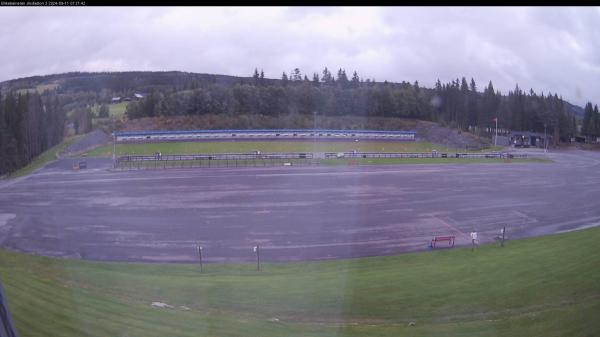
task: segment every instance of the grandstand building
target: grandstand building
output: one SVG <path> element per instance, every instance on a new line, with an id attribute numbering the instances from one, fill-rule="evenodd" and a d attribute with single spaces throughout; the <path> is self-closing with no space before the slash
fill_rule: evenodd
<path id="1" fill-rule="evenodd" d="M 251 140 L 264 140 L 283 139 L 287 140 L 302 139 L 310 140 L 315 139 L 340 140 L 344 139 L 367 140 L 384 140 L 407 141 L 414 141 L 416 134 L 414 131 L 385 131 L 363 130 L 295 129 L 272 129 L 270 130 L 197 130 L 175 131 L 151 131 L 129 132 L 118 132 L 114 134 L 117 142 L 148 142 L 179 141 L 210 140 L 232 140 L 236 139 Z"/>

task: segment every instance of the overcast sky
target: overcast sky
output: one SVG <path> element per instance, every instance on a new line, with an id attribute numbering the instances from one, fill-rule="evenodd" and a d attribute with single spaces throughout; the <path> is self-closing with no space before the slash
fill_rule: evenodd
<path id="1" fill-rule="evenodd" d="M 588 101 L 600 104 L 600 9 L 591 7 L 565 8 L 389 8 L 340 7 L 326 8 L 278 8 L 158 7 L 116 8 L 0 7 L 0 81 L 21 77 L 75 71 L 174 70 L 244 76 L 250 76 L 255 68 L 264 69 L 266 77 L 277 78 L 296 67 L 310 76 L 326 67 L 334 72 L 343 67 L 349 75 L 356 69 L 360 77 L 397 82 L 418 80 L 422 86 L 432 87 L 438 77 L 443 83 L 459 77 L 474 78 L 480 90 L 490 81 L 505 94 L 518 83 L 521 89 L 557 93 L 573 103 L 581 105 Z"/>

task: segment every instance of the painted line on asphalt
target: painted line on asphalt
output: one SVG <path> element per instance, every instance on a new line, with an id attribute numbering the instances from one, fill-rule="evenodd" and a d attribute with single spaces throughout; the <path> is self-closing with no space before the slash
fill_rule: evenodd
<path id="1" fill-rule="evenodd" d="M 29 181 L 28 185 L 50 185 L 57 184 L 61 185 L 67 182 L 71 184 L 102 183 L 111 182 L 121 182 L 123 183 L 131 181 L 153 181 L 196 178 L 194 179 L 229 178 L 236 178 L 245 177 L 250 178 L 263 177 L 282 177 L 305 176 L 340 176 L 363 175 L 398 174 L 413 174 L 418 173 L 423 174 L 440 172 L 444 170 L 436 169 L 422 169 L 420 170 L 395 170 L 373 171 L 344 171 L 340 172 L 334 171 L 325 172 L 285 173 L 266 173 L 244 174 L 209 175 L 196 175 L 172 176 L 133 177 L 135 178 L 127 177 L 103 178 L 75 180 L 64 180 L 60 181 L 56 180 L 48 181 Z"/>
<path id="2" fill-rule="evenodd" d="M 443 224 L 452 230 L 457 232 L 464 236 L 468 236 L 467 234 L 463 232 L 455 226 L 454 226 L 450 224 L 446 221 L 439 217 L 433 217 L 438 220 Z"/>

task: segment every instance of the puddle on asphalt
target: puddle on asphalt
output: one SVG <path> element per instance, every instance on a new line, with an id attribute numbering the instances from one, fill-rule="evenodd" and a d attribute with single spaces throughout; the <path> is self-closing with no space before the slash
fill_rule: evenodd
<path id="1" fill-rule="evenodd" d="M 0 227 L 1 227 L 5 226 L 8 222 L 9 221 L 15 218 L 16 218 L 16 214 L 12 213 L 0 213 Z"/>

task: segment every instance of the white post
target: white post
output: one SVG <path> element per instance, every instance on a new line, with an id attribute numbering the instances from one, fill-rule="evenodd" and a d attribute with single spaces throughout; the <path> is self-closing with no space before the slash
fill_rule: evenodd
<path id="1" fill-rule="evenodd" d="M 545 131 L 544 136 L 545 134 L 544 139 L 544 150 L 546 154 L 547 152 L 547 139 L 546 128 L 546 124 L 544 124 L 545 129 L 544 129 Z"/>
<path id="2" fill-rule="evenodd" d="M 313 157 L 317 155 L 315 155 L 316 149 L 316 117 L 317 113 L 315 110 L 313 113 L 313 119 L 314 123 L 313 132 L 314 137 L 313 138 Z"/>
<path id="3" fill-rule="evenodd" d="M 112 120 L 113 132 L 113 168 L 116 168 L 116 136 L 115 127 L 115 123 L 114 116 Z"/>
<path id="4" fill-rule="evenodd" d="M 496 124 L 495 135 L 495 146 L 497 146 L 497 142 L 498 130 L 498 119 L 496 116 L 495 120 Z"/>
<path id="5" fill-rule="evenodd" d="M 203 272 L 203 268 L 202 253 L 203 247 L 199 245 L 197 245 L 197 248 L 199 256 L 200 268 L 200 272 Z"/>
<path id="6" fill-rule="evenodd" d="M 260 249 L 258 245 L 256 246 L 254 246 L 254 252 L 256 253 L 257 261 L 257 271 L 260 271 Z"/>

